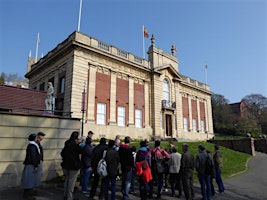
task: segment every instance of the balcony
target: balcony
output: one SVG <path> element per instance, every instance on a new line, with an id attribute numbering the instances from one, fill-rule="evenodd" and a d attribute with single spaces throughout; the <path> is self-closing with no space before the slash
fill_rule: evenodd
<path id="1" fill-rule="evenodd" d="M 168 100 L 162 100 L 162 109 L 172 109 L 172 110 L 176 109 L 176 102 L 172 102 Z"/>

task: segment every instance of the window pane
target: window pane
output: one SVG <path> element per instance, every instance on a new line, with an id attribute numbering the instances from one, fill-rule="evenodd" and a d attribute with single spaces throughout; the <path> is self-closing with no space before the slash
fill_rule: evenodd
<path id="1" fill-rule="evenodd" d="M 205 131 L 205 125 L 204 120 L 201 120 L 201 132 L 204 133 Z"/>
<path id="2" fill-rule="evenodd" d="M 118 120 L 117 118 L 118 122 L 118 126 L 125 126 L 125 107 L 119 106 L 118 109 Z"/>
<path id="3" fill-rule="evenodd" d="M 106 104 L 100 103 L 98 103 L 97 106 L 97 122 L 95 123 L 105 125 L 106 123 Z"/>
<path id="4" fill-rule="evenodd" d="M 170 97 L 169 92 L 169 83 L 167 79 L 164 79 L 163 82 L 163 100 L 168 100 L 169 102 L 169 95 Z"/>
<path id="5" fill-rule="evenodd" d="M 188 118 L 183 118 L 184 124 L 184 131 L 187 132 L 188 132 Z"/>
<path id="6" fill-rule="evenodd" d="M 142 110 L 138 109 L 136 109 L 135 112 L 135 126 L 138 128 L 142 128 Z"/>
<path id="7" fill-rule="evenodd" d="M 192 122 L 193 128 L 193 132 L 196 132 L 197 130 L 196 123 L 196 119 L 193 119 Z"/>

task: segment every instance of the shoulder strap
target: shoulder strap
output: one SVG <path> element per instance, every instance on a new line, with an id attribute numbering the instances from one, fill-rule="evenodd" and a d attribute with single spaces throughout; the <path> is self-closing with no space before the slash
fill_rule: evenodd
<path id="1" fill-rule="evenodd" d="M 104 150 L 103 155 L 103 157 L 101 158 L 105 159 L 107 150 Z"/>

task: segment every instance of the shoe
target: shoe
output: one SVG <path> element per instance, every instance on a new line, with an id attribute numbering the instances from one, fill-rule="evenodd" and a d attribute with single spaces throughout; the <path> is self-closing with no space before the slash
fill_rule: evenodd
<path id="1" fill-rule="evenodd" d="M 138 192 L 134 191 L 131 191 L 128 193 L 132 194 L 136 194 Z"/>
<path id="2" fill-rule="evenodd" d="M 86 194 L 85 192 L 84 196 L 89 198 L 89 194 Z"/>
<path id="3" fill-rule="evenodd" d="M 91 192 L 87 191 L 82 191 L 83 194 L 89 194 Z"/>

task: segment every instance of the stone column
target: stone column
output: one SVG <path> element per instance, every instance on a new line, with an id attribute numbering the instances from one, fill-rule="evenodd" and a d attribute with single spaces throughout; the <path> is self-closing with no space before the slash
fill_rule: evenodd
<path id="1" fill-rule="evenodd" d="M 95 123 L 95 99 L 96 75 L 97 67 L 94 65 L 89 64 L 89 72 L 88 89 L 87 93 L 88 95 L 88 102 L 87 117 L 88 123 Z"/>
<path id="2" fill-rule="evenodd" d="M 192 122 L 192 110 L 191 97 L 192 96 L 188 95 L 188 102 L 189 116 L 189 122 L 188 120 L 189 126 L 189 130 L 191 133 L 193 129 Z"/>
<path id="3" fill-rule="evenodd" d="M 131 77 L 129 77 L 129 112 L 128 125 L 130 126 L 134 126 L 134 117 L 135 113 L 134 106 L 134 79 Z"/>
<path id="4" fill-rule="evenodd" d="M 145 116 L 144 123 L 145 127 L 149 126 L 149 117 L 150 119 L 149 112 L 149 82 L 145 82 L 144 84 L 146 85 L 144 85 L 145 101 L 144 99 L 145 103 L 145 106 L 144 113 L 145 111 L 144 116 Z"/>
<path id="5" fill-rule="evenodd" d="M 200 106 L 199 104 L 200 102 L 198 98 L 196 99 L 197 103 L 197 117 L 198 115 L 197 124 L 197 131 L 200 132 L 201 128 L 201 121 Z"/>
<path id="6" fill-rule="evenodd" d="M 116 125 L 116 84 L 117 76 L 116 72 L 111 71 L 111 75 L 110 92 L 110 115 L 109 124 L 112 125 Z"/>

